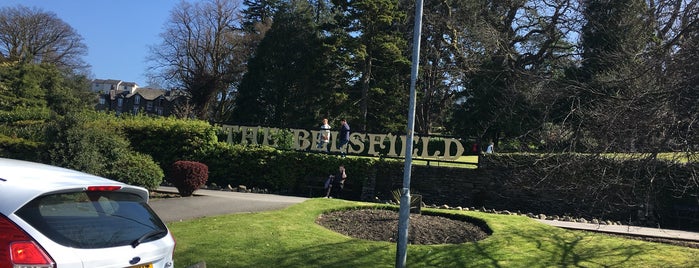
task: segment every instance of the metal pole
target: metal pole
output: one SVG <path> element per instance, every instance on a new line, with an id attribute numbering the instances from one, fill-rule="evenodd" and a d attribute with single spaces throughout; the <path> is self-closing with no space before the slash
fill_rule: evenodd
<path id="1" fill-rule="evenodd" d="M 415 112 L 416 92 L 416 83 L 418 75 L 421 33 L 423 0 L 416 0 L 412 58 L 412 64 L 408 116 L 408 122 L 406 139 L 406 146 L 403 185 L 400 202 L 398 234 L 398 240 L 396 256 L 396 267 L 402 268 L 406 267 L 407 253 L 408 230 L 410 211 L 410 185 L 413 147 L 414 125 Z"/>

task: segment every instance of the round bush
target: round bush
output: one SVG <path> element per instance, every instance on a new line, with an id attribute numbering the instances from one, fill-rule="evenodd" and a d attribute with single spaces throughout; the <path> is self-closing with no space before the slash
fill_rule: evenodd
<path id="1" fill-rule="evenodd" d="M 152 190 L 156 189 L 162 182 L 164 176 L 164 172 L 157 163 L 153 161 L 152 157 L 148 155 L 139 153 L 130 153 L 122 156 L 114 162 L 109 177 L 115 180 L 129 184 L 141 186 Z"/>
<path id="2" fill-rule="evenodd" d="M 205 184 L 208 178 L 208 167 L 202 163 L 194 161 L 177 161 L 173 163 L 170 171 L 169 178 L 170 182 L 177 188 L 181 196 L 191 196 L 193 192 Z"/>

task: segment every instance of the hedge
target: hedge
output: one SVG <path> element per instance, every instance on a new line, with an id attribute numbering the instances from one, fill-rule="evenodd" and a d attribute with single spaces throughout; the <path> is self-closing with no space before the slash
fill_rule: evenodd
<path id="1" fill-rule="evenodd" d="M 255 146 L 233 145 L 225 143 L 217 143 L 207 151 L 203 151 L 193 159 L 209 165 L 209 182 L 223 187 L 243 185 L 249 188 L 253 187 L 265 189 L 275 193 L 292 194 L 301 194 L 308 191 L 307 187 L 315 185 L 322 187 L 323 178 L 335 173 L 340 165 L 345 165 L 349 177 L 358 188 L 365 178 L 372 176 L 371 168 L 373 159 L 341 158 L 334 155 L 278 150 L 274 148 L 262 146 Z"/>
<path id="2" fill-rule="evenodd" d="M 111 169 L 106 176 L 111 179 L 134 185 L 138 185 L 152 190 L 156 189 L 163 182 L 164 174 L 163 170 L 157 165 L 149 155 L 133 152 L 122 156 L 111 164 Z"/>
<path id="3" fill-rule="evenodd" d="M 204 121 L 194 120 L 181 120 L 170 118 L 137 116 L 135 117 L 128 117 L 117 122 L 119 124 L 118 128 L 123 132 L 125 137 L 129 140 L 133 149 L 139 152 L 151 155 L 155 161 L 159 163 L 164 170 L 168 170 L 171 164 L 178 160 L 185 159 L 190 159 L 196 155 L 200 155 L 205 151 L 209 151 L 211 147 L 218 143 L 216 135 L 216 128 Z"/>

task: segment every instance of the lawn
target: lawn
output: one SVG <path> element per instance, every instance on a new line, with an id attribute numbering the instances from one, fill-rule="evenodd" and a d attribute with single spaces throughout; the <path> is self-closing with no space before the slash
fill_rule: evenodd
<path id="1" fill-rule="evenodd" d="M 412 158 L 412 165 L 418 165 L 425 166 L 427 165 L 445 167 L 454 167 L 463 168 L 474 169 L 478 167 L 478 155 L 465 155 L 455 159 L 451 160 L 439 159 L 428 159 Z"/>
<path id="2" fill-rule="evenodd" d="M 315 219 L 325 211 L 363 206 L 375 206 L 375 204 L 329 199 L 315 198 L 279 211 L 225 215 L 168 224 L 177 241 L 175 261 L 177 267 L 183 267 L 204 261 L 207 267 L 395 267 L 396 243 L 360 240 L 342 235 L 315 224 Z M 523 216 L 498 215 L 469 211 L 437 210 L 446 213 L 461 213 L 485 220 L 494 233 L 488 238 L 478 242 L 443 245 L 408 245 L 407 267 L 699 267 L 699 250 L 677 246 L 619 238 L 591 232 L 571 231 L 549 226 Z"/>

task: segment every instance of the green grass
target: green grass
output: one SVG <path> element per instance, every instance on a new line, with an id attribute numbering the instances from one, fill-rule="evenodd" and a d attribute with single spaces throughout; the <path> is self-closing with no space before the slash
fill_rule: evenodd
<path id="1" fill-rule="evenodd" d="M 277 211 L 224 215 L 168 224 L 177 240 L 175 255 L 176 267 L 185 267 L 205 260 L 207 267 L 395 267 L 396 243 L 359 240 L 336 233 L 316 224 L 315 219 L 325 211 L 362 206 L 376 206 L 374 204 L 317 198 Z M 493 235 L 483 241 L 452 245 L 408 245 L 407 266 L 412 267 L 699 267 L 699 250 L 683 247 L 618 238 L 596 233 L 566 230 L 549 226 L 523 216 L 512 216 L 452 210 L 436 210 L 441 212 L 463 214 L 485 220 L 493 231 Z"/>
<path id="2" fill-rule="evenodd" d="M 660 153 L 657 156 L 658 159 L 680 163 L 685 164 L 689 162 L 697 162 L 699 155 L 695 152 L 690 153 L 672 152 L 666 152 Z M 604 155 L 611 158 L 632 159 L 643 159 L 648 157 L 652 154 L 642 153 L 608 153 Z"/>
<path id="3" fill-rule="evenodd" d="M 429 159 L 412 158 L 412 164 L 415 165 L 427 166 L 426 165 L 445 167 L 454 167 L 474 169 L 477 168 L 478 162 L 478 155 L 469 155 L 465 156 L 460 156 L 459 158 L 452 160 L 446 160 L 440 159 L 445 162 L 436 161 L 435 159 Z"/>

